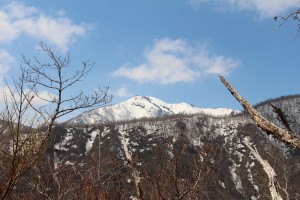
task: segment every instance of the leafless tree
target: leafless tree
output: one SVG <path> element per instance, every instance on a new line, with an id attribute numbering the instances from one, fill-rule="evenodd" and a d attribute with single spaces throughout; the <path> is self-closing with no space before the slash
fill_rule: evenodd
<path id="1" fill-rule="evenodd" d="M 25 65 L 22 69 L 25 81 L 28 85 L 29 89 L 33 92 L 33 95 L 43 101 L 47 102 L 51 107 L 50 111 L 45 109 L 37 109 L 32 103 L 31 106 L 44 117 L 44 112 L 46 115 L 45 119 L 49 121 L 47 133 L 50 134 L 55 121 L 57 119 L 76 110 L 81 109 L 104 105 L 111 101 L 112 96 L 108 95 L 108 88 L 94 90 L 92 94 L 86 94 L 82 91 L 80 91 L 76 94 L 71 95 L 68 97 L 65 96 L 68 89 L 79 83 L 82 79 L 86 77 L 95 64 L 88 61 L 82 61 L 82 68 L 69 76 L 67 69 L 70 64 L 70 58 L 69 54 L 64 57 L 55 54 L 55 51 L 50 47 L 40 42 L 40 49 L 49 57 L 49 62 L 43 64 L 36 56 L 33 63 L 23 55 L 23 61 Z M 49 95 L 45 97 L 41 95 L 41 91 L 47 90 Z"/>
<path id="2" fill-rule="evenodd" d="M 0 169 L 1 173 L 0 182 L 0 199 L 5 199 L 13 189 L 16 183 L 22 175 L 24 175 L 36 162 L 40 157 L 46 146 L 46 138 L 41 132 L 41 127 L 46 124 L 40 123 L 38 124 L 41 126 L 33 128 L 36 123 L 40 120 L 40 116 L 36 115 L 31 119 L 27 119 L 27 115 L 30 105 L 31 98 L 28 98 L 28 93 L 25 92 L 24 83 L 24 77 L 22 76 L 18 81 L 14 81 L 15 91 L 9 86 L 9 93 L 5 95 L 5 107 L 2 113 L 1 142 L 0 157 Z"/>
<path id="3" fill-rule="evenodd" d="M 17 79 L 13 79 L 14 86 L 7 86 L 8 92 L 4 93 L 5 106 L 1 113 L 0 144 L 0 199 L 5 199 L 11 196 L 12 191 L 17 190 L 15 187 L 20 178 L 26 174 L 41 158 L 48 147 L 49 141 L 54 124 L 57 119 L 78 109 L 89 108 L 103 105 L 109 102 L 112 98 L 108 93 L 108 88 L 95 90 L 92 94 L 86 94 L 81 91 L 79 93 L 67 96 L 67 90 L 73 87 L 86 77 L 95 64 L 85 61 L 82 64 L 82 68 L 70 76 L 68 70 L 70 63 L 70 56 L 63 57 L 56 54 L 52 48 L 40 42 L 40 48 L 46 55 L 50 62 L 43 63 L 36 56 L 33 63 L 23 55 L 23 65 L 21 68 L 21 76 Z M 38 106 L 37 101 L 43 101 L 46 106 Z M 47 95 L 45 96 L 43 91 L 47 91 Z"/>

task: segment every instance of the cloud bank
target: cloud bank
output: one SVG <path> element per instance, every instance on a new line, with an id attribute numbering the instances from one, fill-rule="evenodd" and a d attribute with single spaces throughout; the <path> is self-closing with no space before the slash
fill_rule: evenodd
<path id="1" fill-rule="evenodd" d="M 255 11 L 259 13 L 260 17 L 264 18 L 268 17 L 273 17 L 277 15 L 284 14 L 286 14 L 289 10 L 294 9 L 299 7 L 299 1 L 293 0 L 210 0 L 212 1 L 206 0 L 189 0 L 189 2 L 192 6 L 197 7 L 201 6 L 201 4 L 208 3 L 213 3 L 217 5 L 219 7 L 227 9 L 228 8 L 239 10 L 246 10 Z"/>
<path id="2" fill-rule="evenodd" d="M 168 38 L 164 38 L 155 41 L 153 46 L 145 51 L 144 58 L 144 62 L 135 66 L 129 63 L 123 65 L 111 74 L 114 76 L 125 77 L 134 80 L 140 83 L 145 83 L 150 82 L 162 84 L 172 84 L 180 82 L 188 82 L 193 81 L 203 76 L 215 74 L 229 75 L 239 64 L 239 60 L 221 55 L 217 55 L 210 53 L 204 43 L 197 46 L 190 45 L 186 40 L 180 39 L 173 40 Z"/>
<path id="3" fill-rule="evenodd" d="M 68 47 L 73 40 L 78 36 L 82 36 L 86 33 L 89 28 L 88 26 L 75 24 L 68 18 L 62 15 L 52 16 L 46 14 L 34 7 L 26 6 L 25 4 L 18 2 L 13 2 L 9 4 L 0 9 L 0 43 L 6 43 L 11 42 L 19 38 L 23 35 L 26 35 L 32 38 L 40 40 L 44 42 L 50 43 L 56 46 L 61 50 L 64 51 L 68 50 Z"/>

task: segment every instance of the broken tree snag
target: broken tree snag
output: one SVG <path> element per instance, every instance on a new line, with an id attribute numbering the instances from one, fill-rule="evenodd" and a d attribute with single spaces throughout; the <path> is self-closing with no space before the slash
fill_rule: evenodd
<path id="1" fill-rule="evenodd" d="M 281 121 L 287 130 L 291 131 L 292 133 L 293 131 L 289 125 L 288 121 L 285 116 L 282 110 L 280 110 L 282 109 L 276 106 L 271 103 L 270 104 L 270 105 L 273 109 L 276 114 L 277 112 L 277 114 L 279 117 Z"/>
<path id="2" fill-rule="evenodd" d="M 243 107 L 249 114 L 255 123 L 264 131 L 268 134 L 272 135 L 279 140 L 280 140 L 285 143 L 291 145 L 296 148 L 300 150 L 300 139 L 293 131 L 284 129 L 277 126 L 273 123 L 269 121 L 262 116 L 254 109 L 252 105 L 248 103 L 246 99 L 239 95 L 237 91 L 227 82 L 223 76 L 219 76 L 219 77 L 221 81 L 224 85 L 239 102 Z"/>

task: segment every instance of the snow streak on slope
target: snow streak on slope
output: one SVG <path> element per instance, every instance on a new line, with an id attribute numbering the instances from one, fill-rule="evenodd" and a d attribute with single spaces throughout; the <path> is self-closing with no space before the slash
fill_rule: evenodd
<path id="1" fill-rule="evenodd" d="M 237 167 L 240 167 L 240 165 L 238 165 L 234 162 L 235 161 L 231 159 L 231 160 L 233 164 L 229 169 L 230 171 L 231 176 L 237 190 L 238 191 L 242 193 L 243 189 L 241 180 L 237 173 Z"/>
<path id="2" fill-rule="evenodd" d="M 139 171 L 135 168 L 133 159 L 132 158 L 131 154 L 129 151 L 129 138 L 126 138 L 126 134 L 127 136 L 128 134 L 125 128 L 124 130 L 119 130 L 119 134 L 121 135 L 121 139 L 120 137 L 121 142 L 125 155 L 125 156 L 127 160 L 127 164 L 128 166 L 131 170 L 131 174 L 133 178 L 136 190 L 137 196 L 140 196 L 140 186 L 141 178 L 139 174 Z M 131 196 L 131 199 L 138 199 L 137 197 Z"/>
<path id="3" fill-rule="evenodd" d="M 86 154 L 92 149 L 94 142 L 96 138 L 100 133 L 99 133 L 100 131 L 98 130 L 94 130 L 96 131 L 91 132 L 90 138 L 87 140 L 86 145 L 86 151 L 85 155 Z"/>
<path id="4" fill-rule="evenodd" d="M 251 147 L 249 143 L 249 137 L 245 137 L 244 140 L 244 144 L 248 147 L 252 154 L 258 161 L 262 166 L 264 170 L 267 174 L 269 180 L 269 184 L 268 185 L 271 195 L 272 200 L 282 200 L 282 198 L 280 194 L 277 190 L 277 188 L 281 188 L 278 186 L 277 175 L 272 167 L 271 167 L 267 160 L 264 160 L 260 155 L 256 149 Z"/>
<path id="5" fill-rule="evenodd" d="M 202 113 L 215 116 L 221 116 L 228 115 L 232 113 L 236 113 L 240 111 L 235 111 L 231 109 L 224 108 L 212 109 L 204 109 L 198 108 L 186 103 L 173 104 L 169 104 L 158 99 L 153 97 L 136 96 L 121 103 L 110 106 L 103 107 L 90 111 L 83 113 L 77 117 L 70 120 L 69 123 L 90 124 L 105 122 L 120 121 L 125 121 L 134 119 L 147 118 L 153 118 L 160 117 L 168 115 L 181 114 L 191 114 Z"/>

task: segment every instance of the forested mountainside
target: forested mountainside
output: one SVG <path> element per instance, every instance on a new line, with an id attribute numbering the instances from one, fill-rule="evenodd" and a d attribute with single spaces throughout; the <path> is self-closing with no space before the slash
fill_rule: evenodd
<path id="1" fill-rule="evenodd" d="M 203 113 L 198 113 L 193 115 L 179 115 L 114 123 L 75 126 L 62 124 L 55 127 L 55 131 L 52 148 L 48 150 L 49 158 L 43 161 L 39 167 L 33 169 L 31 176 L 36 177 L 30 184 L 37 189 L 37 197 L 46 199 L 45 194 L 51 197 L 59 196 L 63 199 L 67 199 L 87 195 L 89 199 L 162 199 L 253 199 L 300 199 L 300 156 L 299 152 L 264 134 L 253 123 L 246 113 L 242 113 L 217 117 Z M 268 103 L 281 107 L 293 130 L 299 134 L 300 128 L 300 95 L 271 100 L 260 105 L 256 108 L 267 118 L 280 125 L 280 121 Z M 50 162 L 49 157 L 55 158 Z"/>

